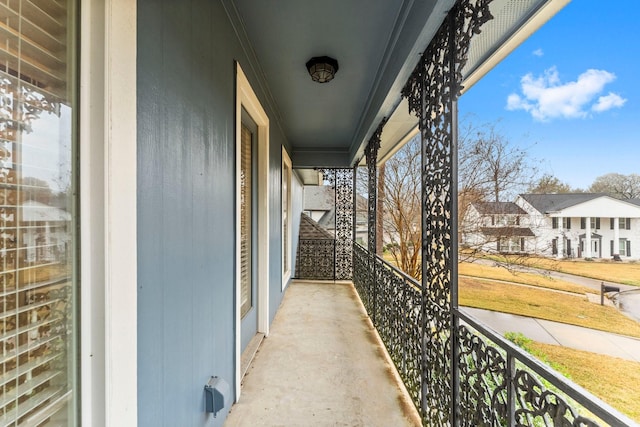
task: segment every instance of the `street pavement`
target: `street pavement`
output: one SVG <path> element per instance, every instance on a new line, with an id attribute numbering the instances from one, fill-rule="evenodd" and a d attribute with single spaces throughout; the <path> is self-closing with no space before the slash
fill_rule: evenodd
<path id="1" fill-rule="evenodd" d="M 562 323 L 491 311 L 467 307 L 460 307 L 462 311 L 472 316 L 502 335 L 506 332 L 518 332 L 535 341 L 550 344 L 616 357 L 640 363 L 640 339 L 620 335 Z"/>

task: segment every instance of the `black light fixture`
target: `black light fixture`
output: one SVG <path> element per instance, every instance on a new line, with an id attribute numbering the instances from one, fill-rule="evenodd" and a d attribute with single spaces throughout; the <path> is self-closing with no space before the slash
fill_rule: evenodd
<path id="1" fill-rule="evenodd" d="M 319 57 L 312 57 L 306 64 L 309 73 L 314 81 L 320 83 L 325 83 L 331 81 L 334 77 L 339 68 L 337 60 L 334 59 L 327 56 L 323 56 Z"/>

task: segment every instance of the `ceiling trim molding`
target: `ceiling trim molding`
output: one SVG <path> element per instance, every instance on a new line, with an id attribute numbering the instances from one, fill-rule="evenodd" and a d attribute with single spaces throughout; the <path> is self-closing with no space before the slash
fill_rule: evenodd
<path id="1" fill-rule="evenodd" d="M 251 73 L 256 79 L 254 87 L 257 85 L 265 98 L 264 102 L 268 107 L 268 109 L 273 115 L 270 121 L 275 122 L 282 135 L 288 149 L 292 147 L 288 140 L 286 132 L 284 131 L 282 115 L 273 95 L 266 80 L 264 71 L 261 66 L 260 63 L 247 34 L 244 23 L 239 13 L 234 0 L 221 0 L 221 3 L 226 12 L 228 18 L 244 53 L 248 60 L 248 64 L 246 64 L 251 71 Z"/>

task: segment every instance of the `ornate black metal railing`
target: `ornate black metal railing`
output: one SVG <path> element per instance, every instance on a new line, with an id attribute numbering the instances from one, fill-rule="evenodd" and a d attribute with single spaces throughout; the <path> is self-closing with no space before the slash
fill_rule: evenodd
<path id="1" fill-rule="evenodd" d="M 433 320 L 429 311 L 423 311 L 422 300 L 433 298 L 423 294 L 419 283 L 379 257 L 371 254 L 360 245 L 354 243 L 354 285 L 368 313 L 423 419 L 423 425 L 496 426 L 630 426 L 637 424 L 585 390 L 542 363 L 471 316 L 455 308 L 445 315 L 450 317 L 451 330 L 438 333 L 439 339 L 455 345 L 452 353 L 448 351 L 442 356 L 447 362 L 444 370 L 439 359 L 435 364 L 429 359 L 430 353 L 425 347 L 433 338 Z M 447 388 L 458 391 L 448 398 L 452 407 L 428 406 L 431 401 L 443 396 L 423 396 L 431 391 L 427 386 L 435 377 L 457 383 L 456 388 L 450 383 Z M 422 331 L 422 324 L 427 325 L 428 331 Z M 451 423 L 453 412 L 457 420 Z M 453 360 L 448 354 L 456 354 Z M 444 421 L 435 424 L 434 419 Z"/>
<path id="2" fill-rule="evenodd" d="M 335 280 L 335 274 L 336 240 L 331 238 L 322 239 L 318 238 L 308 239 L 300 238 L 298 243 L 296 268 L 295 277 L 305 279 L 330 280 Z"/>

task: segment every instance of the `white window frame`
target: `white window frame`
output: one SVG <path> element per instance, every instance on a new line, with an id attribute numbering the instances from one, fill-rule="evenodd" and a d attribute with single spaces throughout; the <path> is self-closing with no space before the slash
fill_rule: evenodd
<path id="1" fill-rule="evenodd" d="M 236 142 L 236 209 L 235 218 L 236 224 L 240 224 L 240 172 L 241 168 L 240 161 L 242 114 L 242 108 L 246 111 L 258 127 L 257 158 L 257 241 L 256 249 L 258 272 L 257 276 L 257 332 L 263 333 L 265 337 L 269 334 L 269 180 L 269 119 L 266 113 L 251 86 L 239 63 L 236 63 L 236 103 L 235 108 L 236 116 L 235 128 Z M 240 399 L 241 387 L 241 325 L 240 306 L 241 302 L 240 269 L 240 227 L 236 226 L 236 236 L 235 273 L 236 277 L 235 290 L 235 398 L 236 402 Z"/>
<path id="2" fill-rule="evenodd" d="M 503 252 L 516 253 L 521 252 L 521 242 L 520 237 L 501 237 L 500 240 L 500 251 Z M 513 250 L 514 246 L 517 249 Z"/>
<path id="3" fill-rule="evenodd" d="M 282 218 L 282 270 L 282 285 L 281 290 L 284 290 L 292 275 L 292 209 L 292 177 L 293 175 L 291 159 L 284 147 L 282 147 L 282 205 L 283 213 L 286 208 L 287 218 Z M 284 193 L 286 183 L 286 196 Z M 288 251 L 285 258 L 285 250 Z M 285 169 L 289 171 L 285 174 Z"/>
<path id="4" fill-rule="evenodd" d="M 625 238 L 620 238 L 618 244 L 618 254 L 621 256 L 627 256 L 626 250 L 627 246 L 627 239 Z"/>
<path id="5" fill-rule="evenodd" d="M 626 230 L 627 226 L 627 218 L 625 217 L 620 217 L 618 220 L 619 224 L 618 225 L 618 229 L 621 230 Z"/>
<path id="6" fill-rule="evenodd" d="M 80 318 L 81 424 L 99 427 L 107 425 L 137 425 L 137 257 L 136 202 L 137 194 L 136 171 L 137 130 L 136 91 L 136 43 L 137 37 L 136 2 L 124 0 L 81 0 L 80 15 L 80 103 L 79 107 L 80 181 L 80 245 L 83 255 L 80 259 L 81 287 Z"/>

